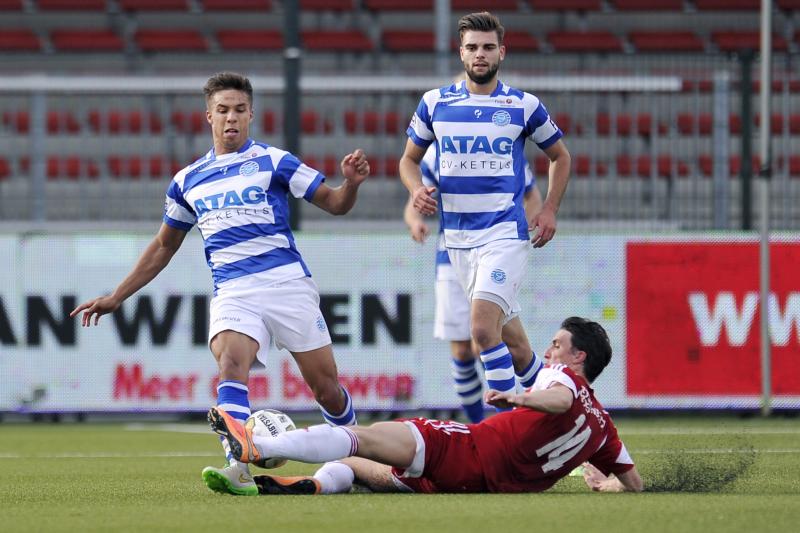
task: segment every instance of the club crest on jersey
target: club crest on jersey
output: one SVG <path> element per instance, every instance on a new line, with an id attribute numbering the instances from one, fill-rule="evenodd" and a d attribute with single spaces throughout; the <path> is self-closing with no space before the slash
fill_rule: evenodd
<path id="1" fill-rule="evenodd" d="M 503 284 L 507 278 L 506 274 L 503 270 L 499 269 L 492 270 L 491 277 L 492 281 L 498 284 Z"/>
<path id="2" fill-rule="evenodd" d="M 316 325 L 319 330 L 324 332 L 326 329 L 326 325 L 323 317 L 319 316 L 316 320 Z"/>
<path id="3" fill-rule="evenodd" d="M 504 110 L 500 110 L 495 112 L 492 116 L 492 122 L 497 126 L 504 126 L 508 125 L 511 121 L 511 114 Z"/>
<path id="4" fill-rule="evenodd" d="M 258 162 L 254 161 L 248 161 L 241 165 L 239 171 L 240 175 L 244 176 L 248 176 L 252 175 L 256 173 L 260 170 Z"/>

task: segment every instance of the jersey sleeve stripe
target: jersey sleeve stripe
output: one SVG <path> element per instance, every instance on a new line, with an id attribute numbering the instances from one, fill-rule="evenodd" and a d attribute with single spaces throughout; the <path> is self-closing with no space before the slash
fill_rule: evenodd
<path id="1" fill-rule="evenodd" d="M 253 239 L 241 242 L 215 252 L 209 254 L 209 258 L 212 268 L 217 269 L 225 265 L 236 262 L 243 256 L 262 256 L 278 248 L 289 248 L 290 244 L 286 236 L 279 234 L 274 234 Z"/>
<path id="2" fill-rule="evenodd" d="M 318 172 L 314 179 L 309 185 L 303 197 L 307 201 L 311 202 L 315 193 L 320 186 L 325 180 L 325 176 L 321 173 Z"/>
<path id="3" fill-rule="evenodd" d="M 426 139 L 419 136 L 415 130 L 410 125 L 407 130 L 407 134 L 410 139 L 417 145 L 421 147 L 426 148 L 431 145 L 433 139 Z"/>
<path id="4" fill-rule="evenodd" d="M 447 193 L 441 195 L 442 207 L 445 212 L 460 213 L 482 213 L 491 212 L 495 213 L 507 210 L 514 205 L 514 193 L 465 194 L 457 194 Z"/>
<path id="5" fill-rule="evenodd" d="M 552 136 L 544 141 L 537 144 L 538 147 L 544 150 L 551 146 L 561 138 L 564 136 L 561 130 L 557 130 Z"/>
<path id="6" fill-rule="evenodd" d="M 191 230 L 193 226 L 193 224 L 188 223 L 177 220 L 172 218 L 165 214 L 163 217 L 163 222 L 169 226 L 177 229 L 182 230 L 187 232 Z"/>

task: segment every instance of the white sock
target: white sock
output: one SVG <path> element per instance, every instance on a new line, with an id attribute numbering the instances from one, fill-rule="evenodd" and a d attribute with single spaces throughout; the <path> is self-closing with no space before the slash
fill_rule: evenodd
<path id="1" fill-rule="evenodd" d="M 312 476 L 319 481 L 322 494 L 327 494 L 346 493 L 351 490 L 354 479 L 354 473 L 352 469 L 343 463 L 337 461 L 326 463 Z"/>
<path id="2" fill-rule="evenodd" d="M 358 448 L 358 440 L 353 431 L 343 426 L 316 425 L 309 428 L 285 432 L 275 437 L 267 436 L 254 436 L 253 440 L 263 457 L 276 458 L 282 458 L 309 463 L 320 463 L 333 461 L 354 455 Z"/>

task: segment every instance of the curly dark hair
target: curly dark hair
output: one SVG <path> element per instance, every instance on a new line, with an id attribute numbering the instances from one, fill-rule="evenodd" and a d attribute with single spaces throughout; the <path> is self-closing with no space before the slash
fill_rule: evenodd
<path id="1" fill-rule="evenodd" d="M 207 102 L 216 92 L 229 89 L 234 89 L 245 93 L 248 97 L 248 101 L 252 106 L 253 96 L 253 89 L 250 80 L 242 75 L 231 72 L 221 72 L 210 77 L 203 88 L 204 94 Z"/>
<path id="2" fill-rule="evenodd" d="M 610 362 L 612 354 L 612 350 L 607 332 L 600 324 L 580 317 L 569 317 L 562 322 L 561 328 L 571 333 L 571 341 L 573 348 L 586 352 L 586 358 L 584 362 L 584 374 L 589 382 L 593 382 Z"/>
<path id="3" fill-rule="evenodd" d="M 498 43 L 502 45 L 504 36 L 504 28 L 496 16 L 488 12 L 478 12 L 469 14 L 464 16 L 459 20 L 458 25 L 459 40 L 463 40 L 463 35 L 468 31 L 488 32 L 495 31 L 498 37 Z"/>

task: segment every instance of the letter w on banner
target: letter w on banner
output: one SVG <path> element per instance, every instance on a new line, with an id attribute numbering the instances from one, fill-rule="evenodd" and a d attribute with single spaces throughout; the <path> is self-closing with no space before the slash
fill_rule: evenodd
<path id="1" fill-rule="evenodd" d="M 758 243 L 678 242 L 628 242 L 626 253 L 627 329 L 627 394 L 758 395 L 761 391 L 759 315 L 765 307 L 759 299 Z M 771 294 L 768 302 L 773 364 L 773 393 L 777 395 L 800 395 L 800 243 L 771 244 Z"/>

